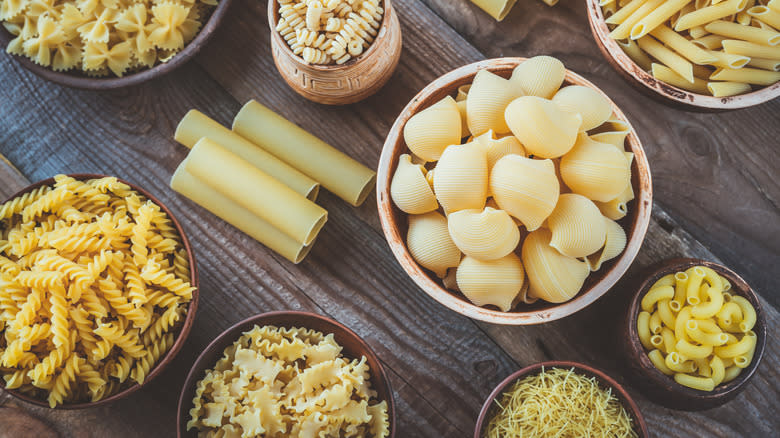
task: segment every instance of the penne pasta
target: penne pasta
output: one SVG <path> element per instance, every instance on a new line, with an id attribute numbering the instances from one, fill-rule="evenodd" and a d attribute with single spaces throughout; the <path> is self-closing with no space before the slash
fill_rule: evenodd
<path id="1" fill-rule="evenodd" d="M 720 81 L 726 81 L 741 82 L 758 85 L 762 85 L 766 86 L 771 85 L 780 80 L 780 72 L 773 72 L 764 70 L 749 68 L 743 68 L 736 70 L 734 69 L 720 68 L 709 78 Z"/>
<path id="2" fill-rule="evenodd" d="M 697 26 L 701 26 L 718 19 L 723 18 L 736 13 L 744 9 L 748 0 L 727 0 L 718 4 L 702 8 L 680 17 L 676 24 L 674 29 L 677 31 L 687 30 Z"/>
<path id="3" fill-rule="evenodd" d="M 620 23 L 609 35 L 612 39 L 624 39 L 629 38 L 632 28 L 643 18 L 649 14 L 658 7 L 663 4 L 664 0 L 648 0 L 637 9 L 633 12 Z"/>
<path id="4" fill-rule="evenodd" d="M 710 51 L 717 59 L 716 61 L 711 64 L 711 65 L 722 68 L 739 69 L 745 66 L 750 60 L 750 58 L 745 56 L 732 54 L 716 51 Z"/>
<path id="5" fill-rule="evenodd" d="M 775 32 L 768 30 L 754 27 L 737 23 L 717 20 L 705 25 L 705 29 L 713 34 L 738 40 L 742 40 L 762 45 L 776 46 L 780 44 L 780 32 Z M 777 58 L 772 56 L 768 56 L 768 58 Z M 755 55 L 747 55 L 750 56 L 757 56 Z"/>
<path id="6" fill-rule="evenodd" d="M 693 0 L 668 0 L 645 16 L 634 25 L 630 31 L 630 38 L 636 40 L 646 35 L 660 26 L 676 13 L 677 13 Z"/>
<path id="7" fill-rule="evenodd" d="M 780 47 L 771 47 L 763 44 L 759 44 L 751 42 L 736 40 L 724 40 L 722 44 L 725 52 L 731 54 L 749 57 L 776 59 L 780 59 Z M 777 34 L 780 38 L 780 33 Z"/>
<path id="8" fill-rule="evenodd" d="M 746 93 L 751 91 L 751 88 L 749 84 L 740 82 L 707 82 L 707 90 L 715 97 L 727 97 Z"/>
<path id="9" fill-rule="evenodd" d="M 747 12 L 751 17 L 756 18 L 762 22 L 767 24 L 771 26 L 775 29 L 780 29 L 780 11 L 775 9 L 771 9 L 766 6 L 755 6 L 748 9 Z"/>
<path id="10" fill-rule="evenodd" d="M 681 55 L 690 61 L 697 64 L 710 64 L 718 59 L 710 52 L 701 48 L 685 38 L 670 28 L 664 25 L 660 25 L 653 30 L 650 34 L 661 42 Z"/>
<path id="11" fill-rule="evenodd" d="M 722 47 L 722 41 L 728 38 L 719 35 L 712 34 L 708 35 L 695 39 L 691 40 L 691 43 L 695 44 L 705 49 L 713 50 L 718 49 Z"/>
<path id="12" fill-rule="evenodd" d="M 706 30 L 703 25 L 701 26 L 696 26 L 690 29 L 688 32 L 692 39 L 693 38 L 700 38 L 709 34 Z"/>
<path id="13" fill-rule="evenodd" d="M 661 62 L 681 76 L 690 83 L 694 82 L 693 70 L 691 62 L 662 45 L 656 40 L 650 36 L 646 36 L 637 40 L 639 47 L 653 57 Z"/>
<path id="14" fill-rule="evenodd" d="M 750 62 L 748 64 L 749 66 L 771 71 L 776 71 L 774 72 L 780 71 L 780 59 L 751 58 Z"/>
<path id="15" fill-rule="evenodd" d="M 608 24 L 620 24 L 624 22 L 628 17 L 636 11 L 644 4 L 649 0 L 632 0 L 625 5 L 621 5 L 620 10 L 613 15 L 607 18 L 605 21 Z"/>
<path id="16" fill-rule="evenodd" d="M 623 49 L 626 54 L 638 65 L 645 71 L 649 71 L 651 68 L 652 61 L 642 49 L 641 50 L 635 40 L 628 39 L 626 40 L 619 40 L 618 43 Z"/>

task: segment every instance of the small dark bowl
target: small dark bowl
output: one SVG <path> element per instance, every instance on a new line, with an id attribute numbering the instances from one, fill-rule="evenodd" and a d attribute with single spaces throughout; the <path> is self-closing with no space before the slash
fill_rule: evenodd
<path id="1" fill-rule="evenodd" d="M 558 368 L 569 369 L 574 368 L 576 372 L 591 377 L 595 377 L 603 388 L 608 388 L 612 390 L 612 394 L 616 396 L 631 417 L 636 432 L 639 438 L 645 438 L 649 436 L 646 424 L 643 415 L 634 401 L 624 388 L 615 380 L 602 371 L 581 363 L 566 361 L 548 361 L 528 366 L 512 374 L 498 384 L 488 397 L 483 406 L 479 415 L 474 434 L 474 438 L 483 438 L 485 430 L 495 411 L 495 400 L 502 395 L 507 388 L 518 380 L 526 376 L 538 374 L 541 369 Z"/>
<path id="2" fill-rule="evenodd" d="M 621 336 L 628 374 L 632 384 L 636 385 L 648 398 L 663 406 L 674 409 L 690 411 L 697 411 L 717 407 L 735 398 L 745 387 L 750 378 L 755 374 L 764 352 L 766 341 L 766 321 L 757 295 L 741 277 L 729 269 L 719 264 L 703 260 L 690 258 L 678 258 L 662 262 L 650 268 L 632 300 L 621 328 L 628 336 Z M 670 377 L 665 375 L 654 367 L 639 339 L 637 331 L 637 320 L 642 298 L 656 281 L 667 274 L 683 271 L 694 266 L 704 266 L 712 269 L 722 276 L 728 279 L 732 286 L 730 293 L 742 295 L 753 305 L 757 314 L 757 321 L 753 330 L 757 336 L 756 350 L 749 366 L 740 373 L 738 377 L 727 383 L 719 385 L 711 392 L 697 390 L 678 384 Z"/>
<path id="3" fill-rule="evenodd" d="M 108 404 L 127 397 L 141 388 L 150 384 L 173 360 L 183 346 L 194 322 L 199 296 L 199 284 L 197 268 L 194 253 L 187 237 L 178 221 L 169 209 L 157 198 L 145 190 L 120 178 L 119 181 L 126 184 L 136 191 L 155 203 L 166 213 L 181 238 L 184 247 L 188 255 L 191 273 L 190 282 L 195 289 L 187 310 L 184 322 L 176 331 L 175 341 L 171 348 L 149 372 L 142 386 L 136 383 L 115 394 L 95 402 L 74 403 L 58 405 L 55 409 L 66 409 L 64 410 L 91 408 Z M 16 390 L 6 389 L 2 380 L 0 389 L 21 400 L 36 405 L 49 408 L 48 401 L 31 397 Z M 55 182 L 54 178 L 50 178 L 31 185 L 10 197 L 7 201 L 45 185 L 53 186 Z M 85 180 L 102 178 L 108 176 L 99 174 L 70 174 L 70 176 L 78 180 Z"/>
<path id="4" fill-rule="evenodd" d="M 200 51 L 203 46 L 212 38 L 214 32 L 222 21 L 232 0 L 219 0 L 218 4 L 194 39 L 188 43 L 185 47 L 168 61 L 121 77 L 112 76 L 102 77 L 90 77 L 79 71 L 72 71 L 60 72 L 38 65 L 27 57 L 12 55 L 7 55 L 21 64 L 24 68 L 45 79 L 66 86 L 79 89 L 102 90 L 111 90 L 134 86 L 169 73 L 184 64 Z M 0 25 L 0 47 L 4 53 L 8 43 L 15 37 Z"/>
<path id="5" fill-rule="evenodd" d="M 189 412 L 195 393 L 197 382 L 203 378 L 206 370 L 212 368 L 221 357 L 225 348 L 231 345 L 245 332 L 251 330 L 253 326 L 303 327 L 327 334 L 332 333 L 335 339 L 343 348 L 342 352 L 345 357 L 354 358 L 365 356 L 370 369 L 372 388 L 376 391 L 378 400 L 387 402 L 390 434 L 390 438 L 395 438 L 395 409 L 393 396 L 388 377 L 379 359 L 366 342 L 344 325 L 330 318 L 309 312 L 289 311 L 275 311 L 254 316 L 237 323 L 223 332 L 207 346 L 194 363 L 186 379 L 179 398 L 177 416 L 177 438 L 197 437 L 197 430 L 187 431 L 186 426 L 190 418 Z"/>

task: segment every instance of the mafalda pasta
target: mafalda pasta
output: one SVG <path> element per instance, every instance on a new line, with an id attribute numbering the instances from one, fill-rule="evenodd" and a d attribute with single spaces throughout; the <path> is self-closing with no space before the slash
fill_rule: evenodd
<path id="1" fill-rule="evenodd" d="M 565 68 L 559 60 L 544 55 L 521 62 L 508 80 L 487 70 L 479 70 L 472 83 L 460 87 L 455 98 L 448 96 L 410 118 L 402 131 L 409 153 L 401 155 L 391 183 L 390 194 L 395 206 L 409 215 L 406 242 L 413 259 L 442 279 L 444 287 L 461 292 L 477 306 L 493 305 L 506 312 L 522 301 L 530 304 L 539 298 L 556 304 L 571 299 L 579 292 L 589 274 L 622 252 L 626 244 L 626 233 L 616 221 L 627 215 L 627 204 L 635 197 L 630 178 L 633 153 L 625 150 L 624 142 L 631 128 L 612 113 L 612 103 L 596 90 L 578 85 L 563 86 Z"/>
<path id="2" fill-rule="evenodd" d="M 276 28 L 295 54 L 302 57 L 307 64 L 342 64 L 362 54 L 376 38 L 383 19 L 384 11 L 381 0 L 279 0 L 279 18 Z"/>
<path id="3" fill-rule="evenodd" d="M 316 438 L 345 437 L 377 438 L 389 436 L 387 402 L 376 400 L 377 396 L 370 383 L 370 371 L 365 358 L 349 360 L 341 355 L 342 348 L 331 335 L 304 328 L 285 328 L 255 325 L 224 351 L 223 356 L 198 383 L 187 429 L 197 429 L 199 437 L 268 437 Z"/>
<path id="4" fill-rule="evenodd" d="M 174 343 L 174 329 L 182 323 L 192 294 L 189 260 L 181 239 L 167 214 L 156 204 L 113 177 L 83 181 L 59 174 L 53 187 L 42 186 L 0 206 L 0 369 L 6 389 L 15 389 L 36 398 L 47 399 L 51 407 L 64 403 L 99 401 L 135 383 L 142 384 L 151 370 Z"/>
<path id="5" fill-rule="evenodd" d="M 208 17 L 213 6 L 217 4 L 216 0 L 176 0 L 152 1 L 130 0 L 0 0 L 0 19 L 4 27 L 15 37 L 7 46 L 7 53 L 27 57 L 37 64 L 58 71 L 79 70 L 91 76 L 107 76 L 112 74 L 119 77 L 129 72 L 151 67 L 159 63 L 168 61 L 180 51 L 195 37 Z"/>

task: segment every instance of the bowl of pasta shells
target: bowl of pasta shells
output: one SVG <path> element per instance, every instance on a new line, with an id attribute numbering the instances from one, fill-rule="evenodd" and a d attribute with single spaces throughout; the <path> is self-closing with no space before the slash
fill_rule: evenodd
<path id="1" fill-rule="evenodd" d="M 767 102 L 780 96 L 780 0 L 728 0 L 722 1 L 700 0 L 632 0 L 587 0 L 590 27 L 601 52 L 614 69 L 639 91 L 663 103 L 689 110 L 708 111 L 722 111 L 743 108 Z"/>
<path id="2" fill-rule="evenodd" d="M 408 104 L 391 128 L 380 157 L 377 189 L 378 209 L 385 236 L 397 260 L 412 279 L 436 301 L 468 317 L 500 324 L 536 324 L 559 319 L 586 307 L 609 290 L 625 272 L 639 250 L 649 223 L 652 194 L 649 166 L 638 137 L 620 109 L 593 84 L 565 68 L 560 61 L 547 55 L 530 58 L 505 58 L 482 61 L 456 69 L 431 83 Z"/>
<path id="3" fill-rule="evenodd" d="M 629 307 L 621 328 L 628 336 L 621 336 L 629 373 L 633 382 L 652 400 L 669 408 L 692 411 L 714 408 L 735 398 L 745 387 L 757 370 L 765 349 L 767 333 L 766 321 L 758 295 L 739 275 L 721 264 L 698 259 L 680 258 L 665 261 L 649 269 L 648 274 L 641 283 Z"/>
<path id="4" fill-rule="evenodd" d="M 198 301 L 198 278 L 193 252 L 181 227 L 169 210 L 152 195 L 138 187 L 114 177 L 89 174 L 56 176 L 30 186 L 0 205 L 0 372 L 3 389 L 16 397 L 33 404 L 60 409 L 76 409 L 97 406 L 123 398 L 146 385 L 162 372 L 182 347 L 193 323 Z"/>
<path id="5" fill-rule="evenodd" d="M 199 356 L 188 375 L 179 399 L 177 437 L 215 436 L 313 437 L 320 436 L 335 437 L 378 438 L 395 436 L 394 402 L 388 378 L 377 356 L 361 338 L 348 328 L 332 319 L 309 312 L 277 311 L 254 316 L 241 321 L 220 334 Z"/>
<path id="6" fill-rule="evenodd" d="M 29 2 L 14 0 L 4 0 L 0 5 L 0 43 L 7 53 L 24 67 L 42 78 L 66 86 L 84 89 L 107 90 L 136 85 L 169 73 L 191 59 L 207 42 L 223 19 L 231 0 L 173 0 L 152 3 L 129 0 L 98 1 L 48 0 Z"/>

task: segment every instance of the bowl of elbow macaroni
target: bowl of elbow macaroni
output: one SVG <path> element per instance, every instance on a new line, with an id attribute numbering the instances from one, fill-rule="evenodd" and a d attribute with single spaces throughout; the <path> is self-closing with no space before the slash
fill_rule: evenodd
<path id="1" fill-rule="evenodd" d="M 623 339 L 629 371 L 634 381 L 649 398 L 667 407 L 684 410 L 700 410 L 716 407 L 732 399 L 743 390 L 746 384 L 756 372 L 765 348 L 767 332 L 765 319 L 757 295 L 744 280 L 731 270 L 719 264 L 697 259 L 674 259 L 662 263 L 642 282 L 630 306 L 623 328 L 627 334 Z"/>
<path id="2" fill-rule="evenodd" d="M 776 0 L 765 2 L 755 2 L 744 0 L 729 0 L 720 2 L 675 0 L 665 1 L 588 0 L 588 14 L 592 33 L 603 55 L 628 82 L 647 95 L 664 103 L 687 109 L 706 111 L 717 111 L 739 109 L 767 102 L 780 96 L 780 2 Z"/>

